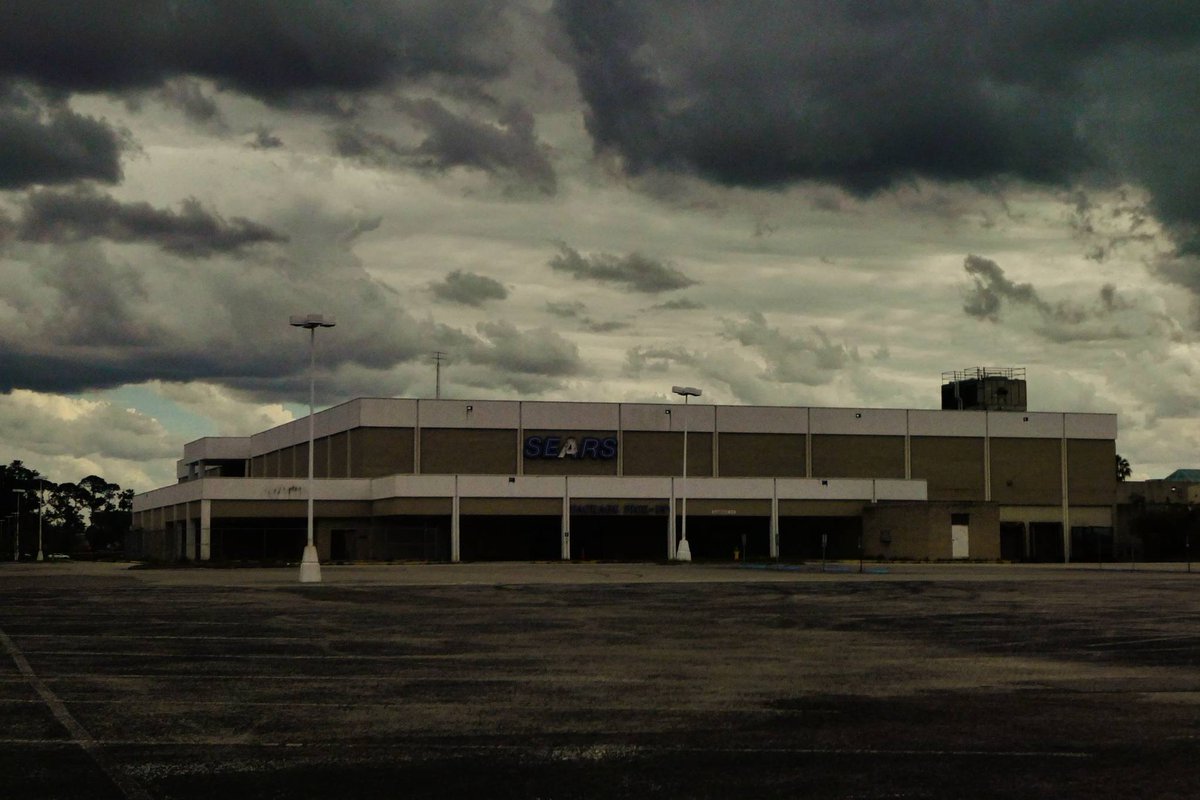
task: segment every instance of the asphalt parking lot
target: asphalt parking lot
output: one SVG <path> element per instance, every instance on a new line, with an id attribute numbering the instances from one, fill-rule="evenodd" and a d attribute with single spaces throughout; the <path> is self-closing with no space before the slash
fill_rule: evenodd
<path id="1" fill-rule="evenodd" d="M 292 570 L 130 570 L 126 564 L 0 564 L 0 796 L 7 798 L 302 798 L 449 797 L 1196 798 L 1200 784 L 1200 576 L 1180 569 L 926 565 L 894 566 L 878 574 L 692 565 L 531 564 L 326 567 L 322 585 L 299 585 Z"/>

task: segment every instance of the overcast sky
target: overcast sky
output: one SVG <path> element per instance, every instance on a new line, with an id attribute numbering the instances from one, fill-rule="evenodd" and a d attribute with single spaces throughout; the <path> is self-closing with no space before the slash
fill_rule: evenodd
<path id="1" fill-rule="evenodd" d="M 57 481 L 95 473 L 139 491 L 172 482 L 183 443 L 203 435 L 247 435 L 307 412 L 307 340 L 288 314 L 333 313 L 338 327 L 318 332 L 319 405 L 365 396 L 433 397 L 435 351 L 444 352 L 443 397 L 668 402 L 671 384 L 699 385 L 712 403 L 937 408 L 941 372 L 978 366 L 1027 367 L 1030 410 L 1119 413 L 1119 449 L 1141 478 L 1200 463 L 1200 3 L 1172 0 L 1030 2 L 461 0 L 107 0 L 59 7 L 44 0 L 0 0 L 0 460 L 20 459 Z"/>

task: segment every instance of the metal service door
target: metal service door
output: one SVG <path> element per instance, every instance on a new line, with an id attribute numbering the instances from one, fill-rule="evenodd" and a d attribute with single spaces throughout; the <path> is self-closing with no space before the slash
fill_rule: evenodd
<path id="1" fill-rule="evenodd" d="M 951 529 L 952 559 L 965 559 L 969 557 L 969 525 L 953 524 Z"/>

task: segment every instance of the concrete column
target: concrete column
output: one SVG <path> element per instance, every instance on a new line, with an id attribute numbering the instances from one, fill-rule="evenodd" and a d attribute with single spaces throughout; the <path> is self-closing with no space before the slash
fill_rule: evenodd
<path id="1" fill-rule="evenodd" d="M 769 547 L 769 552 L 770 558 L 777 560 L 779 557 L 779 514 L 778 491 L 778 479 L 772 481 L 772 494 L 770 518 Z"/>
<path id="2" fill-rule="evenodd" d="M 910 423 L 910 411 L 905 410 L 906 420 L 906 425 L 904 441 L 904 471 L 906 480 L 911 480 L 912 476 L 911 469 L 911 446 Z"/>
<path id="3" fill-rule="evenodd" d="M 616 473 L 618 477 L 623 476 L 623 421 L 622 408 L 619 404 L 618 409 L 618 422 L 616 434 L 617 444 L 617 471 Z"/>
<path id="4" fill-rule="evenodd" d="M 200 500 L 200 507 L 199 534 L 199 557 L 201 561 L 207 561 L 211 559 L 211 500 Z"/>
<path id="5" fill-rule="evenodd" d="M 571 560 L 571 528 L 569 478 L 564 481 L 566 487 L 563 500 L 562 519 L 561 556 L 562 560 L 567 561 Z"/>
<path id="6" fill-rule="evenodd" d="M 457 564 L 460 560 L 460 500 L 458 490 L 458 477 L 456 474 L 454 485 L 454 494 L 452 498 L 451 537 L 451 561 Z"/>
<path id="7" fill-rule="evenodd" d="M 413 475 L 421 475 L 421 446 L 420 403 L 419 400 L 416 404 L 414 427 L 414 436 Z"/>
<path id="8" fill-rule="evenodd" d="M 806 438 L 805 461 L 805 477 L 809 478 L 813 478 L 812 461 L 812 439 L 813 435 L 811 419 L 811 408 L 806 408 Z"/>
<path id="9" fill-rule="evenodd" d="M 985 502 L 991 502 L 992 498 L 991 472 L 990 463 L 990 444 L 989 413 L 985 411 L 985 420 L 984 449 L 983 455 L 984 463 L 984 487 L 985 493 L 984 498 Z"/>
<path id="10" fill-rule="evenodd" d="M 1062 492 L 1061 498 L 1062 508 L 1063 544 L 1064 562 L 1071 563 L 1071 534 L 1069 504 L 1068 482 L 1069 474 L 1067 453 L 1068 449 L 1064 425 L 1064 437 L 1061 442 L 1061 470 Z"/>
<path id="11" fill-rule="evenodd" d="M 719 406 L 714 407 L 714 421 L 712 435 L 712 464 L 711 477 L 720 477 L 720 471 L 719 464 L 720 458 L 719 431 L 718 417 L 719 415 Z"/>
<path id="12" fill-rule="evenodd" d="M 676 512 L 675 481 L 672 477 L 671 484 L 671 492 L 668 501 L 669 508 L 667 538 L 667 560 L 674 560 L 676 556 Z"/>
<path id="13" fill-rule="evenodd" d="M 518 403 L 518 420 L 516 448 L 516 474 L 521 477 L 524 473 L 524 438 L 523 403 Z"/>
<path id="14" fill-rule="evenodd" d="M 164 559 L 173 560 L 177 559 L 178 538 L 172 529 L 165 525 L 162 519 L 161 509 L 150 509 L 143 513 L 143 519 L 146 527 L 160 544 L 160 553 Z"/>
<path id="15" fill-rule="evenodd" d="M 198 535 L 198 526 L 196 520 L 190 518 L 180 522 L 172 523 L 172 526 L 179 530 L 181 527 L 184 532 L 184 542 L 182 558 L 188 561 L 194 560 L 196 553 L 196 543 Z"/>

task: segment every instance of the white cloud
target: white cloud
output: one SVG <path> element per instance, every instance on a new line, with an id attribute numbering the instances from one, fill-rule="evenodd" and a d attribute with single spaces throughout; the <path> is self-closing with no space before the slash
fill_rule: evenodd
<path id="1" fill-rule="evenodd" d="M 145 490 L 169 481 L 174 477 L 174 460 L 180 456 L 180 443 L 162 423 L 146 414 L 105 401 L 28 391 L 19 389 L 0 397 L 0 429 L 6 430 L 4 463 L 17 459 L 56 482 L 77 481 L 89 474 L 97 474 L 124 487 Z"/>
<path id="2" fill-rule="evenodd" d="M 162 397 L 190 412 L 211 422 L 217 436 L 247 436 L 290 421 L 294 418 L 292 412 L 280 403 L 262 403 L 244 399 L 237 394 L 219 385 L 202 382 L 174 383 L 152 382 L 149 387 Z"/>

